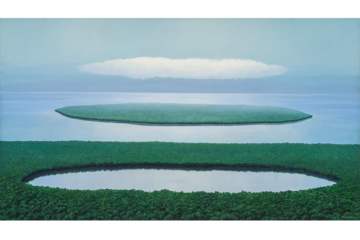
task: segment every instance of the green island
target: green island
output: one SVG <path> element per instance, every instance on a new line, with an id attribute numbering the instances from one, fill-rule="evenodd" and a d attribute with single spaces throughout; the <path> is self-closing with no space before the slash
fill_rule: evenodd
<path id="1" fill-rule="evenodd" d="M 94 105 L 82 106 L 70 106 L 54 110 L 65 116 L 79 119 L 86 120 L 140 124 L 159 125 L 216 125 L 247 124 L 286 123 L 299 121 L 313 117 L 310 115 L 296 110 L 279 107 L 263 106 L 241 105 L 218 105 L 196 104 L 175 104 L 153 103 L 129 103 L 125 104 Z"/>
<path id="2" fill-rule="evenodd" d="M 236 220 L 360 220 L 360 163 L 359 159 L 360 145 L 312 144 L 220 144 L 143 142 L 138 143 L 65 141 L 55 142 L 13 142 L 1 141 L 0 146 L 1 157 L 0 166 L 0 220 L 23 220 L 27 219 L 42 220 L 91 220 L 95 219 L 106 220 Z M 24 182 L 29 176 L 46 171 L 87 167 L 143 166 L 141 165 L 162 166 L 177 168 L 188 166 L 265 167 L 281 169 L 294 169 L 335 178 L 339 180 L 335 185 L 298 191 L 247 193 L 216 193 L 197 192 L 187 193 L 164 190 L 151 192 L 136 190 L 71 190 L 56 188 L 33 186 Z"/>

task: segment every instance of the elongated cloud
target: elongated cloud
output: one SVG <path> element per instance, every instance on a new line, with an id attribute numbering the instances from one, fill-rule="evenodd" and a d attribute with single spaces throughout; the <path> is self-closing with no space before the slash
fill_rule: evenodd
<path id="1" fill-rule="evenodd" d="M 288 70 L 284 67 L 276 65 L 269 65 L 259 62 L 250 60 L 230 59 L 217 60 L 209 59 L 197 59 L 193 58 L 189 59 L 174 59 L 162 58 L 141 57 L 137 58 L 112 60 L 99 63 L 94 63 L 81 66 L 78 68 L 85 72 L 104 75 L 119 75 L 137 79 L 147 79 L 156 77 L 169 78 L 200 79 L 238 79 L 259 78 L 279 75 L 284 73 Z"/>

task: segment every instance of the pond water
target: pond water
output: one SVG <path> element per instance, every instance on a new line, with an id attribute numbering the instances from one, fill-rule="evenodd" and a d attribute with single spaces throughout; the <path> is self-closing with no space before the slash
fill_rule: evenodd
<path id="1" fill-rule="evenodd" d="M 354 94 L 344 95 L 317 95 L 295 94 L 196 94 L 166 93 L 34 93 L 16 93 L 2 92 L 0 102 L 0 139 L 7 141 L 26 141 L 30 140 L 45 141 L 73 140 L 96 141 L 136 141 L 193 142 L 222 143 L 281 143 L 285 142 L 298 143 L 360 144 L 359 132 L 360 112 L 358 95 Z M 150 126 L 114 123 L 84 121 L 65 117 L 53 111 L 58 108 L 75 105 L 112 104 L 118 103 L 189 103 L 212 104 L 233 104 L 264 105 L 290 108 L 314 115 L 311 119 L 296 123 L 276 125 L 248 125 L 226 126 Z"/>
<path id="2" fill-rule="evenodd" d="M 78 172 L 41 176 L 30 181 L 29 184 L 37 186 L 44 186 L 83 190 L 111 189 L 126 190 L 134 189 L 148 192 L 165 189 L 173 191 L 193 192 L 197 191 L 214 192 L 226 192 L 235 193 L 243 191 L 254 192 L 270 191 L 274 192 L 285 191 L 289 190 L 294 191 L 333 185 L 335 182 L 320 178 L 298 173 L 268 172 L 234 171 L 226 170 L 212 170 L 202 171 L 190 170 L 152 169 L 121 169 L 119 170 L 104 170 L 84 172 Z"/>

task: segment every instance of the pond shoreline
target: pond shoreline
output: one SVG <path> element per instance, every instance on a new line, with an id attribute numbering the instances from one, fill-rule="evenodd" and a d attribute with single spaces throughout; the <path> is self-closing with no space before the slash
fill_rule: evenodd
<path id="1" fill-rule="evenodd" d="M 80 166 L 66 167 L 45 170 L 41 170 L 34 172 L 27 176 L 22 179 L 22 182 L 28 182 L 36 178 L 49 175 L 53 175 L 66 173 L 89 172 L 87 171 L 112 170 L 139 169 L 155 169 L 159 170 L 162 169 L 171 170 L 200 171 L 222 170 L 233 171 L 269 172 L 294 173 L 303 174 L 309 176 L 317 177 L 321 178 L 338 183 L 341 179 L 327 174 L 323 174 L 318 172 L 305 169 L 294 168 L 278 166 L 267 165 L 237 164 L 232 165 L 226 164 L 161 164 L 153 163 L 155 164 L 145 163 L 138 163 L 134 164 L 112 164 Z"/>

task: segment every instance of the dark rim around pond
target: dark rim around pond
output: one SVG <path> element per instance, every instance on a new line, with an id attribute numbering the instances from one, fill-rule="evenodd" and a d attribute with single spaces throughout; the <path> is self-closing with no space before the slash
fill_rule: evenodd
<path id="1" fill-rule="evenodd" d="M 67 168 L 63 168 L 48 170 L 43 170 L 35 172 L 26 177 L 21 180 L 24 182 L 29 182 L 39 177 L 51 175 L 63 174 L 70 173 L 87 172 L 102 171 L 100 170 L 109 171 L 135 169 L 158 170 L 174 170 L 197 171 L 210 171 L 214 170 L 233 171 L 265 172 L 290 173 L 295 173 L 320 178 L 338 183 L 340 179 L 336 177 L 306 170 L 294 168 L 273 167 L 253 166 L 247 166 L 239 165 L 235 166 L 217 165 L 183 165 L 179 166 L 166 164 L 167 165 L 155 164 L 153 165 L 149 164 L 127 165 L 104 166 L 73 167 Z"/>

